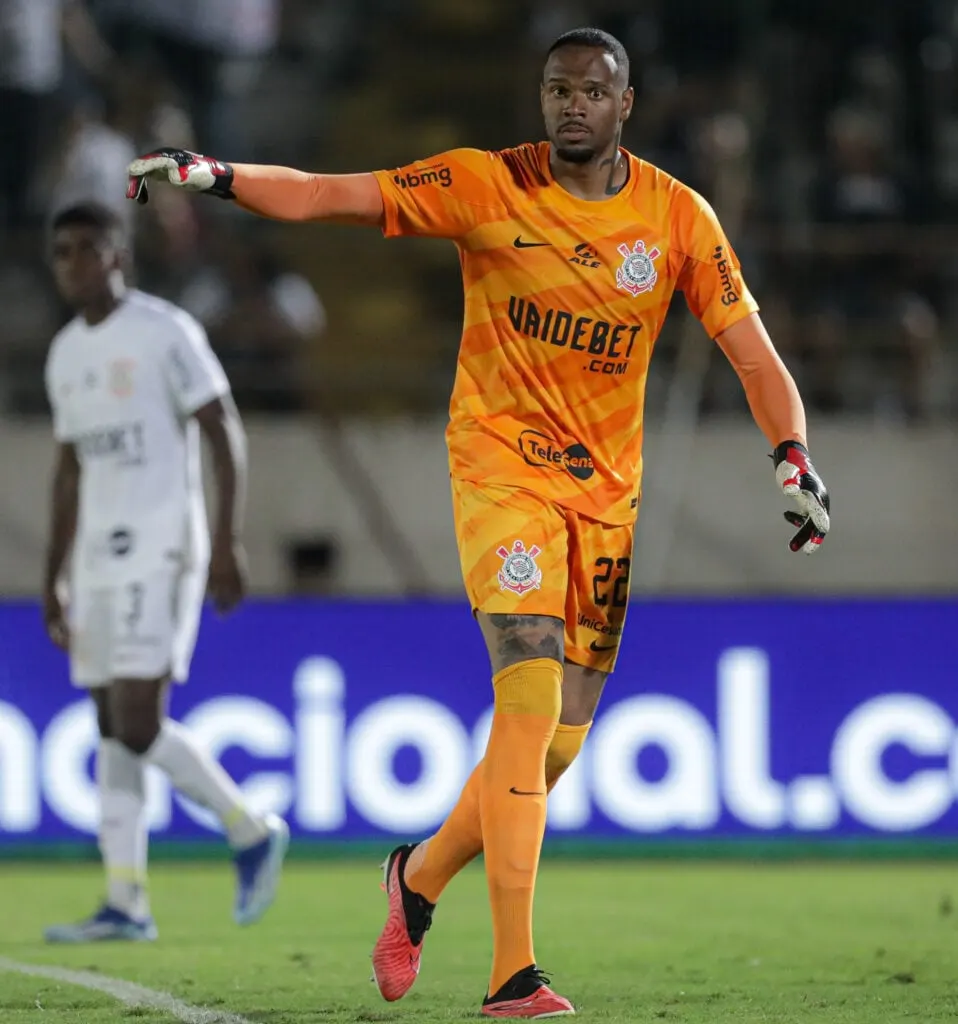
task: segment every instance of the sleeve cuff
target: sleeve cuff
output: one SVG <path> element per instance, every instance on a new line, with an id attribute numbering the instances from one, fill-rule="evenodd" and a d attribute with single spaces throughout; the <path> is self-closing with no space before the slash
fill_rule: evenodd
<path id="1" fill-rule="evenodd" d="M 750 294 L 747 299 L 742 300 L 720 320 L 713 326 L 706 325 L 709 335 L 713 340 L 725 331 L 747 317 L 760 311 L 760 305 Z"/>
<path id="2" fill-rule="evenodd" d="M 229 395 L 231 390 L 228 381 L 209 388 L 196 396 L 192 396 L 189 402 L 182 407 L 182 412 L 184 416 L 188 418 L 193 416 L 200 409 L 214 400 L 221 399 Z"/>
<path id="3" fill-rule="evenodd" d="M 401 234 L 399 223 L 399 210 L 393 192 L 390 176 L 391 172 L 383 170 L 373 172 L 381 192 L 384 212 L 382 231 L 383 236 L 387 238 L 395 237 Z"/>

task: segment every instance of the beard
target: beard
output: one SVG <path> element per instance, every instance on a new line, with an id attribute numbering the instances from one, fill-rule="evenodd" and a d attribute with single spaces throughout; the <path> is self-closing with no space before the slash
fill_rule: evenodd
<path id="1" fill-rule="evenodd" d="M 569 163 L 583 165 L 594 160 L 597 154 L 597 150 L 590 146 L 567 147 L 559 144 L 555 148 L 556 156 L 563 161 Z"/>

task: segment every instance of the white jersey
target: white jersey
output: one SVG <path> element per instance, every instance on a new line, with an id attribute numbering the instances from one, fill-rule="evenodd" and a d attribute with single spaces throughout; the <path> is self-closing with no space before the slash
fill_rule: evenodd
<path id="1" fill-rule="evenodd" d="M 210 401 L 228 394 L 230 386 L 201 326 L 188 313 L 163 300 L 130 290 L 111 315 L 93 327 L 80 318 L 72 320 L 54 339 L 47 359 L 46 382 L 57 440 L 74 443 L 81 468 L 78 523 L 73 555 L 74 583 L 88 584 L 125 583 L 162 568 L 203 569 L 209 560 L 209 538 L 201 476 L 199 431 L 192 414 Z"/>

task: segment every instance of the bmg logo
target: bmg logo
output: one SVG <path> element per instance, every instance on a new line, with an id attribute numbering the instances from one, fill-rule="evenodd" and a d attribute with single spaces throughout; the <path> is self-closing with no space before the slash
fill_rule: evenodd
<path id="1" fill-rule="evenodd" d="M 397 173 L 394 177 L 394 182 L 403 188 L 415 188 L 422 185 L 437 184 L 444 188 L 450 187 L 452 183 L 452 173 L 450 167 L 440 163 L 423 168 L 415 173 L 411 171 L 404 174 Z"/>

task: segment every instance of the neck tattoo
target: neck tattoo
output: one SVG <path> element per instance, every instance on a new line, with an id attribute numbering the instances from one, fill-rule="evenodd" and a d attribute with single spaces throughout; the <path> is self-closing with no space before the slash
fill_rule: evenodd
<path id="1" fill-rule="evenodd" d="M 622 185 L 616 185 L 614 181 L 615 173 L 617 162 L 617 158 L 610 158 L 605 161 L 600 166 L 610 165 L 609 176 L 604 188 L 604 194 L 608 196 L 612 196 L 616 195 L 621 191 Z"/>
<path id="2" fill-rule="evenodd" d="M 614 180 L 618 164 L 619 152 L 619 146 L 621 135 L 621 128 L 616 132 L 615 143 L 612 156 L 600 164 L 600 167 L 609 166 L 609 175 L 604 190 L 605 195 L 610 196 L 615 196 L 621 191 L 625 184 L 627 179 L 620 184 L 616 185 Z"/>

